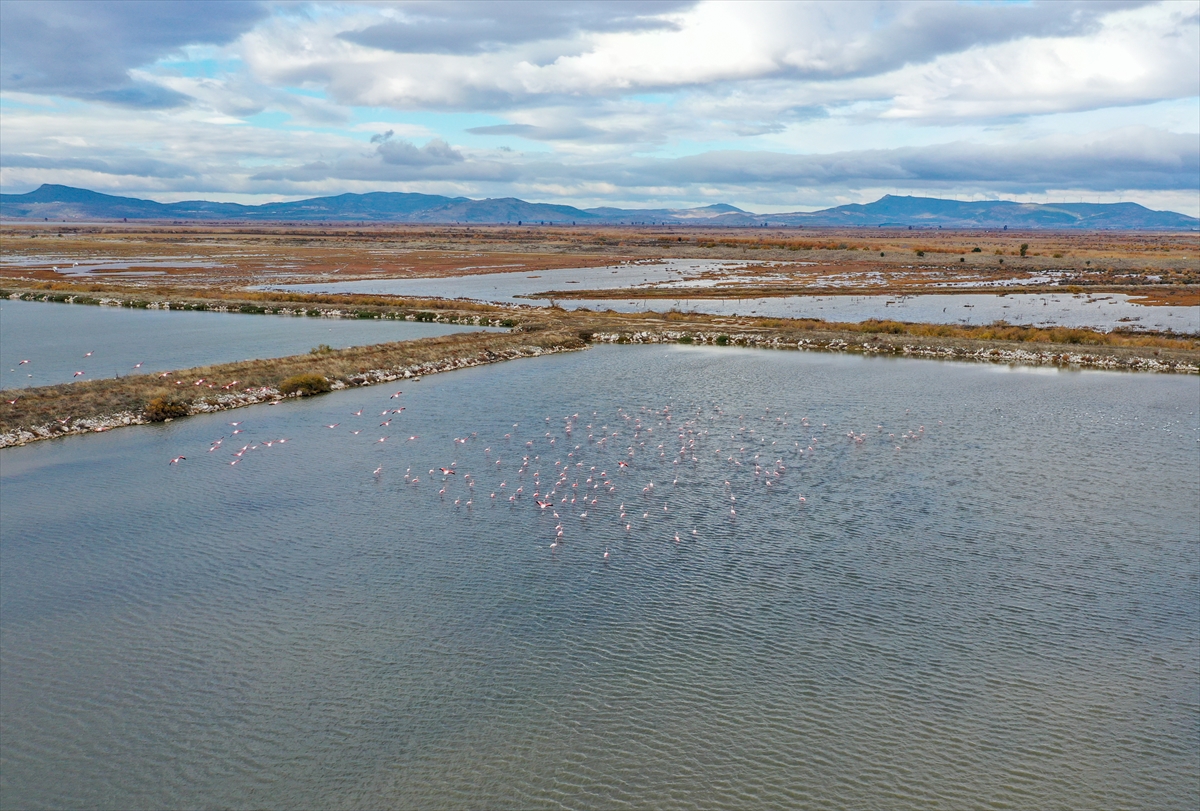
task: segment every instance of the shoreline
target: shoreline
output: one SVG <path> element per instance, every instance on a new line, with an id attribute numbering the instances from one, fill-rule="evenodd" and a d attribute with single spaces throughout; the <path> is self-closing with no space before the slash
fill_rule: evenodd
<path id="1" fill-rule="evenodd" d="M 326 379 L 330 391 L 381 384 L 399 380 L 418 381 L 423 376 L 501 362 L 585 349 L 587 345 L 576 336 L 562 333 L 524 334 L 471 333 L 337 350 L 320 355 L 300 355 L 179 370 L 169 375 L 174 381 L 219 380 L 242 376 L 240 382 L 258 384 L 222 393 L 196 393 L 172 388 L 169 383 L 159 382 L 157 374 L 4 391 L 6 401 L 15 394 L 16 404 L 5 403 L 6 412 L 0 419 L 0 448 L 23 446 L 31 442 L 76 434 L 96 433 L 133 425 L 139 425 L 316 395 L 281 393 L 280 385 L 295 374 L 317 374 Z M 157 397 L 181 405 L 178 417 L 151 420 L 146 407 Z M 383 355 L 397 359 L 398 363 L 364 368 L 360 364 Z M 72 411 L 83 415 L 63 418 L 53 415 Z M 354 371 L 331 372 L 330 366 Z"/>
<path id="2" fill-rule="evenodd" d="M 285 400 L 279 384 L 298 374 L 315 374 L 326 379 L 331 390 L 376 384 L 510 360 L 584 349 L 590 344 L 677 344 L 847 353 L 1028 366 L 1176 374 L 1200 374 L 1200 339 L 1178 336 L 1115 335 L 1093 331 L 999 326 L 964 328 L 894 322 L 843 324 L 808 320 L 710 316 L 676 313 L 631 314 L 550 308 L 510 308 L 474 302 L 327 296 L 247 296 L 238 291 L 230 298 L 189 295 L 187 290 L 169 298 L 125 298 L 110 290 L 101 295 L 28 290 L 2 292 L 5 298 L 169 310 L 199 310 L 337 318 L 370 318 L 509 327 L 508 332 L 476 332 L 176 370 L 166 383 L 151 375 L 68 383 L 35 388 L 5 390 L 0 409 L 0 449 L 65 435 L 91 433 L 152 422 L 145 410 L 154 398 L 170 400 L 181 417 Z M 207 382 L 206 390 L 192 387 Z"/>

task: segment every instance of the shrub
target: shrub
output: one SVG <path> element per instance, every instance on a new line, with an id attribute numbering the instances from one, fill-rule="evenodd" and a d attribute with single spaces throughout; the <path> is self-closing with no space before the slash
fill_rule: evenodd
<path id="1" fill-rule="evenodd" d="M 1022 243 L 1019 249 L 1019 253 L 1022 257 L 1026 256 L 1029 247 L 1029 243 Z"/>
<path id="2" fill-rule="evenodd" d="M 693 338 L 687 335 L 683 335 L 678 339 L 678 343 L 683 344 L 693 344 Z"/>
<path id="3" fill-rule="evenodd" d="M 250 304 L 243 304 L 238 308 L 238 312 L 246 314 L 262 314 L 266 310 L 262 307 Z"/>
<path id="4" fill-rule="evenodd" d="M 974 247 L 971 252 L 974 253 L 980 253 L 982 252 L 981 248 L 977 247 Z"/>
<path id="5" fill-rule="evenodd" d="M 311 349 L 309 354 L 318 355 L 332 353 L 334 350 L 329 344 L 319 344 L 318 346 Z"/>
<path id="6" fill-rule="evenodd" d="M 723 346 L 728 345 L 730 341 L 730 336 L 723 334 L 717 336 L 715 340 L 716 344 Z"/>
<path id="7" fill-rule="evenodd" d="M 331 391 L 331 384 L 325 377 L 314 373 L 303 373 L 289 378 L 280 383 L 279 388 L 280 392 L 285 395 L 298 394 L 303 397 Z"/>
<path id="8" fill-rule="evenodd" d="M 922 250 L 918 250 L 915 252 L 918 257 L 923 257 L 926 253 Z"/>
<path id="9" fill-rule="evenodd" d="M 188 415 L 188 404 L 182 401 L 172 400 L 165 397 L 157 397 L 148 402 L 144 410 L 145 415 L 151 422 L 160 422 Z"/>
<path id="10" fill-rule="evenodd" d="M 420 311 L 414 317 L 417 322 L 432 322 L 436 320 L 436 313 L 425 311 Z"/>
<path id="11" fill-rule="evenodd" d="M 506 318 L 500 321 L 500 326 L 508 328 L 516 327 L 518 323 L 516 319 L 510 318 Z"/>

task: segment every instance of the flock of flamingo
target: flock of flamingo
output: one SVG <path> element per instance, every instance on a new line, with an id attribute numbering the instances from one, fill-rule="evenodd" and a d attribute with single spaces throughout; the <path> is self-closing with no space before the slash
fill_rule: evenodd
<path id="1" fill-rule="evenodd" d="M 451 452 L 430 468 L 413 470 L 418 458 L 430 459 L 426 452 L 400 447 L 422 439 L 415 434 L 395 440 L 386 432 L 406 409 L 391 403 L 404 393 L 397 391 L 374 413 L 363 407 L 347 412 L 346 421 L 323 423 L 318 430 L 344 432 L 376 447 L 384 457 L 369 474 L 382 484 L 389 478 L 384 469 L 404 468 L 393 484 L 408 490 L 422 490 L 444 508 L 462 511 L 502 507 L 535 515 L 542 526 L 536 537 L 546 537 L 551 554 L 560 552 L 571 539 L 586 542 L 592 527 L 606 527 L 597 535 L 609 537 L 660 538 L 677 544 L 700 537 L 702 527 L 716 517 L 736 522 L 745 504 L 763 510 L 762 496 L 774 506 L 801 514 L 810 500 L 801 483 L 834 442 L 851 449 L 865 446 L 897 451 L 927 436 L 924 425 L 897 434 L 875 424 L 873 431 L 832 432 L 828 424 L 767 409 L 755 414 L 732 414 L 717 406 L 617 409 L 610 415 L 574 413 L 559 417 L 546 416 L 538 425 L 515 423 L 501 435 L 481 439 L 476 431 L 451 439 Z M 226 441 L 244 433 L 243 421 L 230 422 L 231 433 L 211 442 L 208 453 L 229 452 L 228 465 L 237 466 L 249 453 L 288 443 L 288 438 L 243 443 L 236 451 L 225 448 Z M 596 553 L 609 561 L 612 549 L 605 543 Z M 169 461 L 174 466 L 187 459 L 182 454 Z M 380 422 L 372 432 L 372 417 Z"/>

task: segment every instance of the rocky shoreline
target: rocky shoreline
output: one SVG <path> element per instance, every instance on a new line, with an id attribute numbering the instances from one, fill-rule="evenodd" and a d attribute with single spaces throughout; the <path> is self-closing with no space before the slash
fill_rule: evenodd
<path id="1" fill-rule="evenodd" d="M 951 344 L 924 344 L 895 341 L 850 341 L 840 337 L 795 339 L 750 332 L 717 333 L 669 331 L 639 331 L 630 333 L 604 332 L 593 333 L 590 340 L 597 343 L 620 344 L 680 343 L 685 344 L 838 352 L 1036 366 L 1052 366 L 1085 369 L 1187 374 L 1200 374 L 1200 363 L 1170 358 L 1164 359 L 1132 354 L 1121 355 L 1096 352 L 1064 351 L 1057 347 L 1051 350 L 1038 351 L 1021 348 L 993 346 L 975 347 Z"/>

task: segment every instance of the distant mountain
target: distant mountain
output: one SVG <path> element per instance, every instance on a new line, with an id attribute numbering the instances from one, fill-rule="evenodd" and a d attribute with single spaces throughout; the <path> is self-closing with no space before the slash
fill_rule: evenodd
<path id="1" fill-rule="evenodd" d="M 1006 226 L 1018 229 L 1159 230 L 1192 230 L 1200 226 L 1200 219 L 1169 211 L 1153 211 L 1135 203 L 1092 204 L 1088 203 L 1037 204 L 1006 201 L 963 202 L 933 198 L 886 195 L 873 203 L 846 205 L 815 212 L 764 216 L 770 222 L 797 226 L 887 227 L 997 228 Z"/>
<path id="2" fill-rule="evenodd" d="M 605 207 L 584 210 L 564 205 L 533 203 L 514 198 L 483 199 L 406 193 L 377 192 L 314 198 L 292 202 L 255 205 L 194 201 L 165 204 L 141 199 L 114 196 L 67 186 L 46 184 L 27 194 L 0 194 L 0 219 L 11 220 L 105 221 L 122 220 L 282 222 L 347 222 L 583 224 L 659 224 L 745 227 L 749 226 L 975 228 L 1130 230 L 1197 230 L 1200 220 L 1170 211 L 1153 211 L 1134 203 L 1100 204 L 1027 204 L 1005 201 L 962 202 L 932 198 L 887 195 L 872 203 L 846 205 L 815 212 L 754 214 L 724 203 L 689 209 L 624 209 Z"/>

